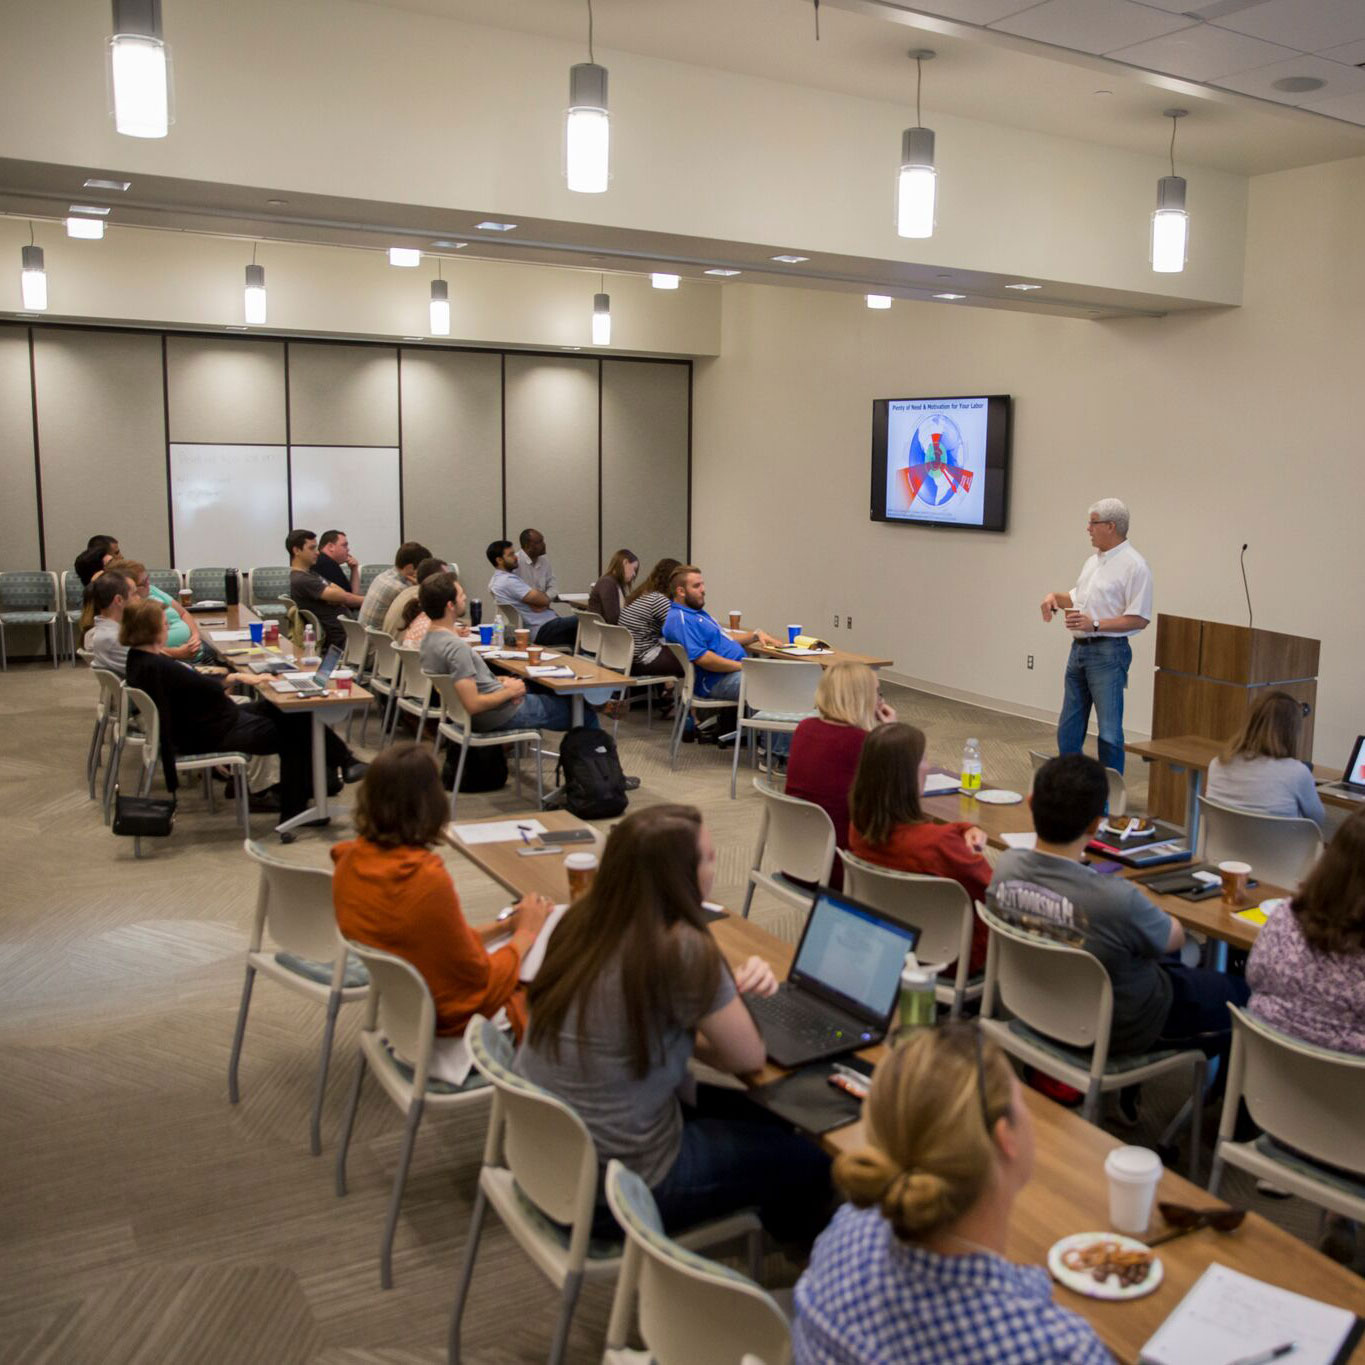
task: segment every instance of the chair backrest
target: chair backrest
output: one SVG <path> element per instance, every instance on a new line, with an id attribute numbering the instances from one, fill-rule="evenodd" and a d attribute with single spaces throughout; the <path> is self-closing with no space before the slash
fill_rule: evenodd
<path id="1" fill-rule="evenodd" d="M 1106 766 L 1105 771 L 1109 789 L 1107 813 L 1113 816 L 1120 816 L 1126 813 L 1128 799 L 1126 785 L 1123 775 L 1115 769 Z M 1030 749 L 1029 754 L 1032 765 L 1032 772 L 1036 775 L 1039 769 L 1054 756 Z"/>
<path id="2" fill-rule="evenodd" d="M 60 600 L 68 612 L 78 613 L 83 609 L 85 588 L 75 570 L 63 570 L 60 577 Z"/>
<path id="3" fill-rule="evenodd" d="M 741 681 L 743 702 L 757 711 L 795 713 L 814 712 L 814 696 L 823 671 L 819 663 L 749 658 L 744 662 Z"/>
<path id="4" fill-rule="evenodd" d="M 617 1294 L 636 1294 L 639 1330 L 655 1365 L 702 1365 L 713 1361 L 734 1365 L 749 1354 L 776 1365 L 791 1359 L 790 1329 L 780 1306 L 759 1286 L 738 1273 L 681 1246 L 664 1232 L 654 1199 L 644 1181 L 615 1158 L 608 1165 L 605 1182 L 608 1204 L 627 1238 L 627 1262 Z"/>
<path id="5" fill-rule="evenodd" d="M 1296 888 L 1321 852 L 1321 833 L 1315 822 L 1304 818 L 1263 815 L 1241 810 L 1214 802 L 1200 795 L 1202 858 L 1213 863 L 1231 859 L 1247 861 L 1259 881 L 1288 888 Z"/>
<path id="6" fill-rule="evenodd" d="M 98 706 L 103 714 L 112 719 L 118 718 L 121 710 L 121 693 L 123 685 L 122 681 L 114 672 L 93 666 L 90 670 L 96 680 L 99 688 Z"/>
<path id="7" fill-rule="evenodd" d="M 1359 1120 L 1365 1109 L 1365 1056 L 1332 1052 L 1292 1038 L 1272 1028 L 1246 1010 L 1230 1005 L 1233 1027 L 1230 1089 L 1238 1084 L 1254 1123 L 1274 1139 L 1310 1157 L 1342 1169 L 1365 1174 L 1365 1132 Z"/>
<path id="8" fill-rule="evenodd" d="M 1010 924 L 979 902 L 976 911 L 991 931 L 981 1017 L 994 1017 L 996 998 L 1030 1029 L 1078 1049 L 1097 1045 L 1107 1054 L 1113 1007 L 1112 985 L 1102 964 L 1089 952 Z"/>
<path id="9" fill-rule="evenodd" d="M 581 1265 L 587 1249 L 595 1201 L 598 1172 L 595 1146 L 585 1124 L 569 1105 L 511 1071 L 511 1047 L 487 1018 L 476 1014 L 467 1027 L 466 1035 L 474 1065 L 495 1089 L 496 1095 L 484 1163 L 506 1165 L 521 1190 L 546 1216 L 559 1223 L 572 1225 L 569 1259 Z"/>
<path id="10" fill-rule="evenodd" d="M 974 915 L 973 902 L 964 887 L 953 879 L 902 872 L 874 865 L 843 850 L 839 851 L 844 867 L 844 888 L 849 895 L 921 931 L 915 951 L 917 959 L 925 964 L 957 961 L 970 952 Z"/>
<path id="11" fill-rule="evenodd" d="M 592 627 L 587 617 L 579 617 L 579 635 L 580 645 L 585 630 L 595 629 L 597 633 L 596 660 L 601 667 L 611 669 L 629 676 L 634 658 L 634 641 L 628 629 L 618 625 L 610 625 L 599 621 Z"/>
<path id="12" fill-rule="evenodd" d="M 394 652 L 398 660 L 399 672 L 398 694 L 401 698 L 422 704 L 429 703 L 432 688 L 431 679 L 422 671 L 420 647 L 394 645 Z"/>
<path id="13" fill-rule="evenodd" d="M 335 963 L 339 957 L 344 963 L 345 949 L 338 932 L 333 901 L 333 880 L 331 867 L 310 867 L 276 858 L 255 840 L 244 840 L 245 852 L 260 868 L 256 918 L 252 941 L 252 952 L 261 950 L 264 931 L 268 931 L 271 941 L 286 951 L 313 961 Z"/>
<path id="14" fill-rule="evenodd" d="M 277 603 L 281 595 L 287 594 L 290 586 L 290 576 L 291 570 L 289 566 L 259 566 L 251 569 L 249 575 L 250 601 L 256 605 Z"/>
<path id="15" fill-rule="evenodd" d="M 442 707 L 442 723 L 452 725 L 466 737 L 472 732 L 471 718 L 457 692 L 454 676 L 426 674 L 428 681 L 435 690 Z"/>
<path id="16" fill-rule="evenodd" d="M 344 938 L 345 946 L 360 959 L 368 970 L 370 981 L 370 999 L 366 1029 L 377 1027 L 395 1053 L 408 1060 L 413 1066 L 413 1084 L 418 1093 L 424 1090 L 429 1071 L 436 1025 L 436 1015 L 433 997 L 421 973 L 402 957 Z"/>
<path id="17" fill-rule="evenodd" d="M 695 668 L 686 651 L 685 647 L 678 643 L 665 640 L 662 646 L 670 651 L 678 662 L 682 670 L 684 698 L 690 703 L 695 694 Z"/>
<path id="18" fill-rule="evenodd" d="M 373 649 L 374 657 L 372 672 L 372 681 L 390 685 L 395 682 L 400 664 L 396 645 L 392 638 L 381 630 L 366 627 L 366 635 Z"/>
<path id="19" fill-rule="evenodd" d="M 58 609 L 58 581 L 55 572 L 37 570 L 33 571 L 12 571 L 0 572 L 0 610 L 11 611 L 50 611 L 55 613 Z"/>
<path id="20" fill-rule="evenodd" d="M 186 585 L 180 572 L 174 568 L 149 569 L 148 577 L 150 585 L 155 587 L 174 598 L 178 596 L 181 589 Z"/>
<path id="21" fill-rule="evenodd" d="M 224 601 L 227 595 L 226 580 L 229 569 L 225 567 L 200 567 L 190 569 L 186 575 L 185 586 L 192 592 L 192 602 L 197 602 L 202 599 Z"/>
<path id="22" fill-rule="evenodd" d="M 497 602 L 497 612 L 503 621 L 506 629 L 513 630 L 520 629 L 523 625 L 522 618 L 517 608 L 509 604 Z"/>
<path id="23" fill-rule="evenodd" d="M 373 582 L 379 575 L 393 565 L 382 563 L 363 563 L 361 567 L 360 580 L 360 594 L 366 593 Z"/>
<path id="24" fill-rule="evenodd" d="M 119 691 L 119 734 L 125 740 L 129 738 L 131 722 L 136 719 L 140 727 L 144 743 L 142 756 L 144 773 L 154 768 L 159 756 L 160 716 L 153 699 L 143 690 L 125 685 Z"/>
<path id="25" fill-rule="evenodd" d="M 581 656 L 595 657 L 600 649 L 601 631 L 605 624 L 599 614 L 589 611 L 577 613 L 578 631 L 575 653 Z"/>
<path id="26" fill-rule="evenodd" d="M 339 617 L 338 620 L 345 636 L 345 643 L 341 663 L 343 667 L 359 672 L 365 668 L 370 656 L 371 644 L 366 627 L 356 620 L 346 617 Z"/>
<path id="27" fill-rule="evenodd" d="M 827 812 L 816 804 L 772 790 L 760 779 L 755 778 L 754 785 L 765 803 L 754 867 L 770 871 L 781 871 L 804 881 L 827 883 L 835 854 L 836 836 L 833 824 Z"/>

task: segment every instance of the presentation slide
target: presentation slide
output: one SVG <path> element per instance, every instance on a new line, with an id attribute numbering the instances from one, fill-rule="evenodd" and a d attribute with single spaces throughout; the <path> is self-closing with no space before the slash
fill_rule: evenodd
<path id="1" fill-rule="evenodd" d="M 913 520 L 981 528 L 985 519 L 987 473 L 986 460 L 989 399 L 982 397 L 935 400 L 893 400 L 887 403 L 886 493 L 885 510 L 888 519 Z"/>

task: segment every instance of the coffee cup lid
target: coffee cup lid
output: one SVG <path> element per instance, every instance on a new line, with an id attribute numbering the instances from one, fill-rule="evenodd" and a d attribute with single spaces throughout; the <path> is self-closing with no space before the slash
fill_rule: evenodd
<path id="1" fill-rule="evenodd" d="M 572 868 L 576 870 L 589 870 L 598 866 L 598 859 L 596 853 L 577 851 L 567 855 L 564 864 L 566 868 Z"/>
<path id="2" fill-rule="evenodd" d="M 1111 1151 L 1105 1161 L 1106 1174 L 1121 1180 L 1144 1181 L 1159 1175 L 1162 1168 L 1161 1159 L 1155 1151 L 1139 1146 L 1121 1146 Z"/>
<path id="3" fill-rule="evenodd" d="M 1242 875 L 1249 874 L 1252 870 L 1250 864 L 1236 860 L 1226 860 L 1218 864 L 1219 871 L 1235 875 Z"/>

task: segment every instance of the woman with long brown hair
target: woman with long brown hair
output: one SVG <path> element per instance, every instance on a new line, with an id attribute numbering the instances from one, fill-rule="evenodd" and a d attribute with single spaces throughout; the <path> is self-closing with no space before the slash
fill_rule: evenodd
<path id="1" fill-rule="evenodd" d="M 1303 703 L 1278 688 L 1263 696 L 1221 755 L 1210 763 L 1205 793 L 1210 801 L 1259 814 L 1308 818 L 1325 828 L 1326 815 L 1309 767 L 1297 757 L 1303 717 Z"/>
<path id="2" fill-rule="evenodd" d="M 815 1146 L 771 1119 L 739 1092 L 700 1085 L 690 1103 L 680 1101 L 691 1056 L 736 1075 L 762 1067 L 764 1044 L 741 996 L 774 994 L 777 984 L 767 963 L 752 956 L 732 976 L 708 927 L 703 902 L 714 880 L 715 850 L 697 809 L 663 804 L 634 813 L 613 828 L 590 892 L 572 905 L 550 938 L 543 963 L 528 991 L 530 1026 L 515 1066 L 520 1074 L 570 1103 L 589 1128 L 601 1163 L 617 1157 L 651 1186 L 666 1230 L 674 1230 L 754 1205 L 772 1233 L 783 1240 L 809 1240 L 826 1214 L 827 1160 Z M 615 1225 L 604 1202 L 599 1201 L 597 1228 L 607 1235 Z"/>
<path id="3" fill-rule="evenodd" d="M 606 623 L 614 625 L 619 623 L 620 614 L 628 591 L 639 570 L 639 558 L 631 551 L 623 547 L 614 553 L 602 575 L 591 588 L 587 608 L 601 617 Z"/>
<path id="4" fill-rule="evenodd" d="M 634 647 L 632 672 L 637 675 L 682 677 L 684 671 L 672 651 L 663 645 L 662 628 L 672 603 L 669 594 L 669 582 L 680 561 L 666 557 L 657 562 L 646 579 L 627 597 L 617 622 L 631 631 Z"/>

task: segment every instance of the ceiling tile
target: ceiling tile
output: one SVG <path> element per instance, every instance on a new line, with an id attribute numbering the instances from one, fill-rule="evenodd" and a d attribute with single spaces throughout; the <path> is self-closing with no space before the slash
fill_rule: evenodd
<path id="1" fill-rule="evenodd" d="M 992 24 L 995 29 L 1079 51 L 1100 54 L 1190 26 L 1189 19 L 1123 0 L 1047 0 L 1044 4 Z"/>
<path id="2" fill-rule="evenodd" d="M 1111 58 L 1144 68 L 1203 82 L 1215 81 L 1224 76 L 1296 56 L 1293 50 L 1208 25 L 1198 25 L 1108 53 Z"/>
<path id="3" fill-rule="evenodd" d="M 1216 83 L 1221 87 L 1286 104 L 1311 107 L 1326 99 L 1365 90 L 1365 70 L 1330 62 L 1314 55 L 1303 55 L 1221 78 Z M 1274 88 L 1273 81 L 1296 76 L 1314 77 L 1327 82 L 1320 89 L 1303 92 L 1287 92 Z"/>
<path id="4" fill-rule="evenodd" d="M 1308 107 L 1311 111 L 1349 122 L 1365 125 L 1365 91 L 1351 94 L 1340 95 L 1323 100 Z"/>
<path id="5" fill-rule="evenodd" d="M 984 26 L 1037 5 L 1043 0 L 920 0 L 914 7 L 922 12 L 960 21 Z"/>
<path id="6" fill-rule="evenodd" d="M 1343 45 L 1329 48 L 1318 52 L 1317 55 L 1333 61 L 1350 65 L 1357 65 L 1365 63 L 1365 39 Z"/>
<path id="7" fill-rule="evenodd" d="M 1305 51 L 1319 51 L 1328 47 L 1365 39 L 1365 5 L 1359 0 L 1265 0 L 1265 2 L 1224 16 L 1217 20 L 1219 26 Z"/>

